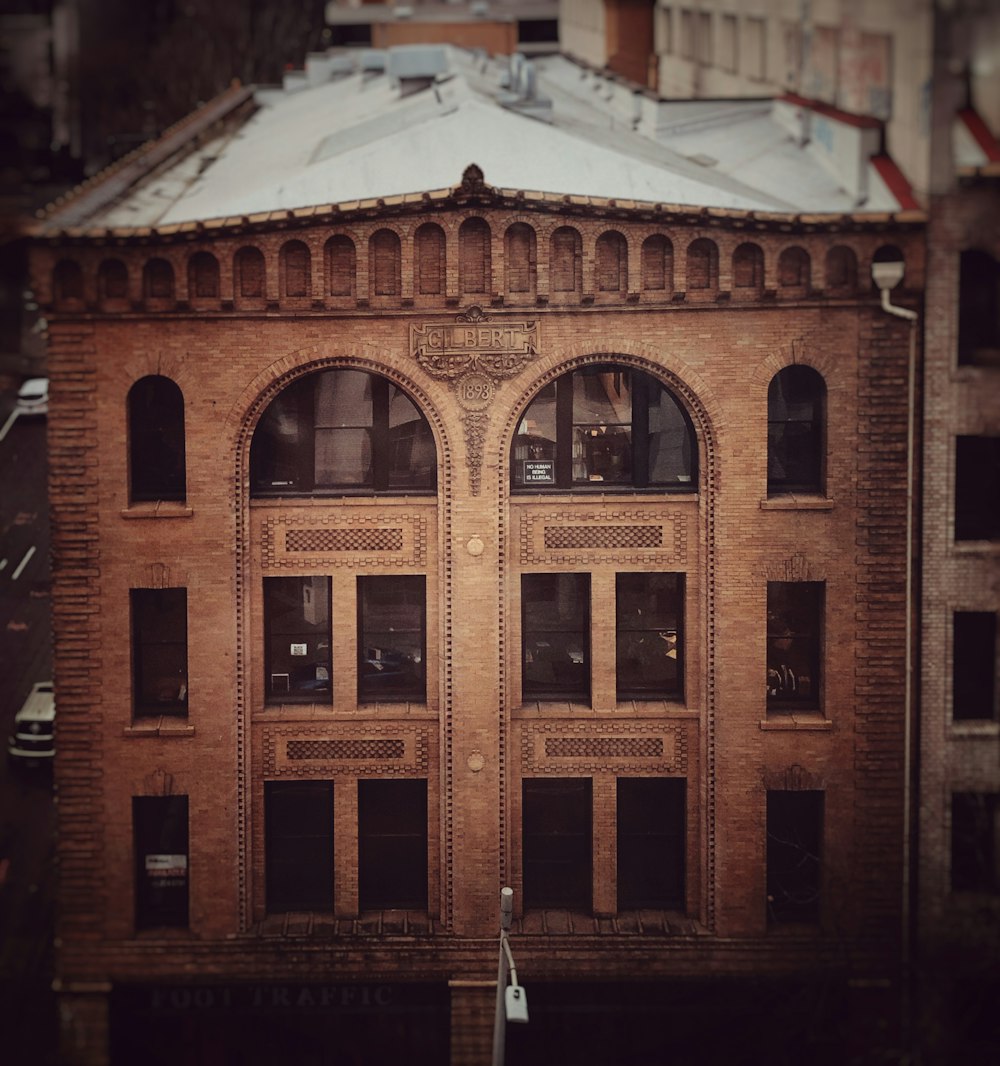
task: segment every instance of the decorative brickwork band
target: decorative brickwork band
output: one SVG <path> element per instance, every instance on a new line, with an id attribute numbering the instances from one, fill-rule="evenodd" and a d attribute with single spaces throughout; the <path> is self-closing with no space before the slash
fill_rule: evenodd
<path id="1" fill-rule="evenodd" d="M 332 530 L 317 529 L 287 530 L 285 537 L 285 552 L 382 552 L 387 551 L 394 552 L 403 551 L 403 530 L 399 528 L 370 530 L 362 529 L 348 529 Z"/>
<path id="2" fill-rule="evenodd" d="M 692 518 L 675 508 L 671 513 L 625 508 L 619 511 L 599 510 L 592 511 L 552 512 L 540 513 L 528 510 L 521 517 L 520 561 L 523 566 L 538 563 L 581 563 L 620 562 L 622 552 L 632 553 L 629 561 L 654 565 L 685 565 L 688 553 L 688 530 Z M 594 553 L 615 553 L 605 556 Z"/>
<path id="3" fill-rule="evenodd" d="M 430 765 L 428 729 L 416 727 L 403 727 L 393 724 L 378 726 L 367 724 L 363 727 L 351 726 L 304 727 L 300 725 L 270 726 L 264 728 L 262 738 L 264 773 L 269 776 L 290 777 L 311 777 L 317 775 L 358 775 L 362 774 L 397 775 L 427 775 Z"/>
<path id="4" fill-rule="evenodd" d="M 592 758 L 596 759 L 611 758 L 662 758 L 664 745 L 662 737 L 617 737 L 551 737 L 545 739 L 545 753 L 547 758 Z"/>
<path id="5" fill-rule="evenodd" d="M 686 724 L 658 725 L 637 722 L 599 723 L 562 721 L 524 724 L 521 736 L 522 774 L 597 773 L 673 773 L 687 773 L 690 741 Z"/>
<path id="6" fill-rule="evenodd" d="M 398 739 L 387 739 L 383 740 L 291 740 L 287 742 L 286 752 L 289 760 L 373 760 L 402 759 L 405 755 L 405 741 Z"/>
<path id="7" fill-rule="evenodd" d="M 637 526 L 589 525 L 585 526 L 546 526 L 544 532 L 545 549 L 575 549 L 660 548 L 663 542 L 663 526 Z"/>
<path id="8" fill-rule="evenodd" d="M 305 519 L 283 514 L 264 520 L 261 533 L 261 558 L 264 569 L 288 567 L 300 568 L 359 567 L 378 565 L 424 566 L 427 556 L 427 521 L 423 516 L 405 515 L 357 515 Z"/>

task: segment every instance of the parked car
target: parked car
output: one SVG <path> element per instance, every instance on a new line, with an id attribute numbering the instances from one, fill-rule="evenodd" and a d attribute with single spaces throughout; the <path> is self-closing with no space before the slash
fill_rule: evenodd
<path id="1" fill-rule="evenodd" d="M 16 409 L 20 416 L 33 415 L 46 415 L 48 410 L 48 389 L 49 383 L 47 378 L 30 378 L 23 383 L 18 392 L 16 403 Z"/>
<path id="2" fill-rule="evenodd" d="M 8 756 L 13 761 L 29 765 L 52 762 L 54 754 L 54 729 L 55 709 L 54 690 L 52 681 L 42 681 L 34 684 L 24 703 L 15 716 L 13 730 L 8 743 Z"/>

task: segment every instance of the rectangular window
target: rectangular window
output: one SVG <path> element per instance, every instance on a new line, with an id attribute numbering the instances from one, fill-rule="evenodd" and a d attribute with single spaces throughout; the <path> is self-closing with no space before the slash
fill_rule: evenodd
<path id="1" fill-rule="evenodd" d="M 684 574 L 635 572 L 616 574 L 617 635 L 617 700 L 683 698 L 683 642 Z"/>
<path id="2" fill-rule="evenodd" d="M 767 705 L 768 713 L 818 708 L 820 703 L 821 657 L 821 637 L 824 595 L 824 587 L 822 582 L 767 582 L 767 632 L 766 677 Z"/>
<path id="3" fill-rule="evenodd" d="M 694 13 L 690 10 L 680 10 L 680 54 L 682 58 L 690 60 L 695 59 L 695 32 Z"/>
<path id="4" fill-rule="evenodd" d="M 132 589 L 130 594 L 132 633 L 133 699 L 135 717 L 167 715 L 186 716 L 188 704 L 187 642 L 187 590 L 182 588 Z"/>
<path id="5" fill-rule="evenodd" d="M 523 671 L 522 678 L 522 700 L 572 699 L 587 702 L 590 698 L 590 574 L 524 574 L 521 578 Z"/>
<path id="6" fill-rule="evenodd" d="M 744 21 L 744 46 L 741 52 L 744 58 L 744 73 L 752 79 L 763 80 L 766 75 L 766 46 L 765 19 L 749 17 Z"/>
<path id="7" fill-rule="evenodd" d="M 673 12 L 670 8 L 662 6 L 656 9 L 654 28 L 654 47 L 657 55 L 671 55 L 674 50 L 672 27 Z"/>
<path id="8" fill-rule="evenodd" d="M 952 799 L 951 888 L 957 892 L 997 893 L 1000 889 L 997 837 L 1000 832 L 1000 793 L 954 793 Z"/>
<path id="9" fill-rule="evenodd" d="M 685 804 L 686 782 L 683 778 L 619 778 L 617 782 L 617 886 L 619 911 L 648 908 L 685 909 Z"/>
<path id="10" fill-rule="evenodd" d="M 720 17 L 719 29 L 718 66 L 727 71 L 734 72 L 738 69 L 737 38 L 738 21 L 735 15 L 725 14 Z"/>
<path id="11" fill-rule="evenodd" d="M 712 17 L 711 13 L 702 12 L 698 14 L 697 33 L 697 58 L 700 64 L 710 65 L 713 60 Z"/>
<path id="12" fill-rule="evenodd" d="M 562 908 L 587 912 L 591 909 L 592 891 L 592 784 L 590 778 L 567 778 L 563 779 L 524 779 L 523 784 L 523 880 L 524 904 L 526 908 Z"/>
<path id="13" fill-rule="evenodd" d="M 974 720 L 994 720 L 996 713 L 997 631 L 997 614 L 992 612 L 964 612 L 956 611 L 953 616 L 953 717 L 955 721 Z"/>
<path id="14" fill-rule="evenodd" d="M 404 909 L 427 910 L 427 780 L 360 780 L 358 785 L 359 837 L 359 906 L 362 911 L 385 909 Z"/>
<path id="15" fill-rule="evenodd" d="M 264 783 L 266 908 L 269 914 L 293 911 L 332 911 L 334 887 L 334 826 L 333 783 L 329 781 L 268 781 Z"/>
<path id="16" fill-rule="evenodd" d="M 426 701 L 425 636 L 425 577 L 419 576 L 375 576 L 358 578 L 358 683 L 359 701 L 365 703 L 385 701 Z"/>
<path id="17" fill-rule="evenodd" d="M 187 927 L 189 911 L 188 860 L 188 796 L 142 796 L 132 798 L 132 808 L 135 867 L 135 924 L 137 929 L 161 927 Z"/>
<path id="18" fill-rule="evenodd" d="M 264 579 L 264 617 L 266 649 L 265 691 L 269 702 L 304 700 L 327 703 L 331 702 L 330 578 L 325 577 L 283 577 Z"/>
<path id="19" fill-rule="evenodd" d="M 955 540 L 998 540 L 1000 536 L 1000 437 L 972 436 L 958 436 L 956 440 L 955 519 Z"/>
<path id="20" fill-rule="evenodd" d="M 823 828 L 824 794 L 819 791 L 791 791 L 777 790 L 767 792 L 766 864 L 767 906 L 769 924 L 818 922 L 820 914 L 821 856 Z"/>

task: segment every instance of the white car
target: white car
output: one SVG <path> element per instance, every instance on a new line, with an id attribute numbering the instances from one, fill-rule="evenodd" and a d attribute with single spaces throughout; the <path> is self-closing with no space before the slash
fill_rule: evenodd
<path id="1" fill-rule="evenodd" d="M 46 415 L 48 411 L 48 389 L 49 383 L 47 378 L 32 378 L 25 381 L 19 389 L 15 408 L 20 416 L 31 415 Z"/>
<path id="2" fill-rule="evenodd" d="M 8 754 L 11 760 L 27 764 L 44 762 L 50 763 L 54 756 L 54 727 L 55 711 L 54 688 L 50 680 L 35 683 L 21 708 L 15 715 L 13 731 L 8 743 Z"/>

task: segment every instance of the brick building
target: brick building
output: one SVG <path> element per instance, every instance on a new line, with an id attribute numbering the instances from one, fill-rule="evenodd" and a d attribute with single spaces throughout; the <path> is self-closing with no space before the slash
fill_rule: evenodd
<path id="1" fill-rule="evenodd" d="M 514 948 L 532 1019 L 508 1037 L 521 1062 L 732 1061 L 734 1049 L 776 1061 L 846 1062 L 895 1042 L 903 926 L 908 324 L 883 312 L 869 278 L 872 261 L 903 258 L 906 280 L 894 299 L 912 305 L 924 285 L 923 215 L 903 206 L 872 168 L 873 210 L 859 213 L 787 135 L 774 140 L 771 173 L 692 162 L 662 144 L 657 116 L 637 128 L 563 60 L 544 61 L 533 75 L 448 51 L 425 79 L 410 60 L 393 81 L 393 55 L 307 73 L 308 89 L 256 94 L 237 87 L 50 210 L 33 246 L 33 284 L 50 317 L 50 433 L 57 697 L 60 897 L 57 962 L 67 1063 L 199 1062 L 354 1061 L 484 1062 L 491 1042 L 499 887 L 515 889 Z M 780 108 L 739 114 L 743 129 L 785 129 Z"/>

